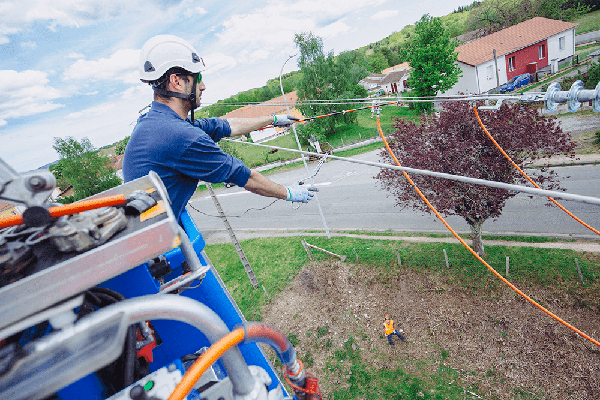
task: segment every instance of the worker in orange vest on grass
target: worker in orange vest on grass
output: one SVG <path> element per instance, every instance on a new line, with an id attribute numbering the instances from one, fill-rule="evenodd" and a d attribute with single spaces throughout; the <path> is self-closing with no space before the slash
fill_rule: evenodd
<path id="1" fill-rule="evenodd" d="M 394 335 L 398 336 L 401 340 L 405 342 L 406 341 L 405 339 L 400 332 L 394 328 L 394 320 L 390 319 L 389 315 L 386 315 L 383 323 L 386 336 L 390 345 L 393 346 L 394 344 L 392 340 L 392 335 Z"/>

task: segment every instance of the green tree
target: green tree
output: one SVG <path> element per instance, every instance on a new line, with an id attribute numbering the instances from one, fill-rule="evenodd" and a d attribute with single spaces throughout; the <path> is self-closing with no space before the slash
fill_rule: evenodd
<path id="1" fill-rule="evenodd" d="M 109 158 L 98 153 L 88 138 L 83 138 L 80 142 L 72 137 L 61 138 L 55 137 L 53 147 L 60 155 L 59 165 L 60 175 L 56 177 L 62 182 L 67 182 L 72 185 L 75 192 L 74 201 L 88 197 L 121 184 L 121 180 L 111 166 Z M 53 173 L 58 174 L 56 167 Z"/>
<path id="2" fill-rule="evenodd" d="M 59 161 L 49 166 L 49 170 L 53 173 L 56 179 L 56 184 L 58 188 L 65 190 L 70 185 L 64 178 L 63 174 L 64 168 L 64 164 L 62 160 L 59 160 Z"/>
<path id="3" fill-rule="evenodd" d="M 584 79 L 586 89 L 594 89 L 600 81 L 600 63 L 592 63 L 589 67 L 586 76 L 587 74 L 585 81 Z"/>
<path id="4" fill-rule="evenodd" d="M 458 81 L 461 71 L 456 62 L 458 54 L 455 50 L 458 42 L 450 39 L 448 33 L 439 18 L 433 18 L 426 13 L 416 24 L 415 32 L 410 38 L 404 50 L 406 60 L 410 63 L 411 71 L 408 84 L 412 89 L 414 95 L 420 97 L 434 97 L 438 92 L 444 92 L 451 88 Z M 426 103 L 416 103 L 417 110 L 430 110 L 433 104 L 427 101 Z"/>
<path id="5" fill-rule="evenodd" d="M 389 66 L 391 67 L 395 65 L 397 65 L 401 63 L 400 55 L 390 48 L 386 47 L 382 47 L 379 51 L 383 54 L 386 59 Z"/>
<path id="6" fill-rule="evenodd" d="M 127 136 L 127 137 L 120 141 L 115 145 L 115 155 L 120 155 L 124 154 L 125 149 L 130 138 L 130 136 Z"/>
<path id="7" fill-rule="evenodd" d="M 571 21 L 591 10 L 592 6 L 584 2 L 572 0 L 486 0 L 477 7 L 472 10 L 469 16 L 467 24 L 469 30 L 478 30 L 480 36 L 487 35 L 525 21 L 537 16 L 553 19 Z"/>
<path id="8" fill-rule="evenodd" d="M 377 51 L 369 55 L 369 70 L 375 73 L 381 73 L 382 70 L 390 66 L 385 56 L 382 52 Z"/>
<path id="9" fill-rule="evenodd" d="M 515 184 L 526 184 L 526 180 L 506 159 L 482 130 L 470 104 L 466 102 L 450 102 L 443 105 L 439 114 L 424 115 L 419 122 L 397 119 L 393 122 L 394 133 L 390 134 L 390 146 L 396 157 L 404 164 L 415 168 L 443 172 L 500 182 Z M 523 168 L 534 159 L 553 155 L 566 154 L 572 157 L 575 146 L 568 133 L 564 133 L 554 117 L 540 117 L 537 108 L 520 104 L 503 104 L 501 110 L 481 112 L 481 118 L 488 130 L 517 165 Z M 499 217 L 508 199 L 518 194 L 502 189 L 413 174 L 411 178 L 420 190 L 441 214 L 448 216 L 455 215 L 462 217 L 470 227 L 474 251 L 483 256 L 482 225 L 487 219 Z M 377 176 L 380 185 L 396 198 L 397 205 L 402 208 L 409 206 L 416 210 L 431 213 L 429 207 L 415 194 L 415 190 L 398 170 L 381 170 Z M 531 177 L 544 188 L 555 190 L 560 188 L 556 173 L 545 168 L 530 172 Z M 385 162 L 394 162 L 384 148 L 381 155 Z"/>
<path id="10" fill-rule="evenodd" d="M 314 116 L 343 111 L 345 107 L 344 104 L 332 104 L 342 100 L 364 95 L 358 85 L 358 81 L 369 74 L 365 65 L 356 52 L 344 52 L 334 58 L 333 51 L 324 52 L 322 39 L 311 32 L 295 34 L 295 43 L 300 50 L 300 55 L 298 63 L 303 77 L 298 81 L 298 97 L 300 101 L 299 110 L 306 116 Z M 357 118 L 356 113 L 346 113 L 312 121 L 301 129 L 301 135 L 305 141 L 312 133 L 319 141 L 336 133 L 337 126 L 354 122 Z M 328 100 L 322 104 L 316 104 L 313 100 Z M 304 101 L 312 101 L 309 103 L 301 104 Z"/>

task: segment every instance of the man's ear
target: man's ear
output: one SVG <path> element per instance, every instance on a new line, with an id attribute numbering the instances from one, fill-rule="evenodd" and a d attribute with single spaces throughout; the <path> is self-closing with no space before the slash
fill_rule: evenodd
<path id="1" fill-rule="evenodd" d="M 174 74 L 170 74 L 169 78 L 169 82 L 172 88 L 174 89 L 178 88 L 183 90 L 184 85 L 183 78 L 183 77 L 173 73 Z"/>

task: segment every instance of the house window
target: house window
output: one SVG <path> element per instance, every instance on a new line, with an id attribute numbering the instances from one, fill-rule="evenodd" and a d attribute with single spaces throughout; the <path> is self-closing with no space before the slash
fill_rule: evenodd
<path id="1" fill-rule="evenodd" d="M 515 69 L 515 56 L 509 58 L 509 71 L 514 71 Z"/>
<path id="2" fill-rule="evenodd" d="M 559 50 L 565 50 L 565 36 L 559 38 Z"/>
<path id="3" fill-rule="evenodd" d="M 494 79 L 494 69 L 492 65 L 486 67 L 487 79 L 490 80 Z"/>
<path id="4" fill-rule="evenodd" d="M 540 60 L 544 58 L 545 58 L 545 47 L 544 45 L 540 45 L 538 49 L 539 49 L 539 58 Z"/>

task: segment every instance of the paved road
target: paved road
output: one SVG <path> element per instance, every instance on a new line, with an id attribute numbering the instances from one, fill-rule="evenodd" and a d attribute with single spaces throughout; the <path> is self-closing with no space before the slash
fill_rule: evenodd
<path id="1" fill-rule="evenodd" d="M 387 197 L 387 192 L 381 189 L 373 178 L 379 168 L 339 161 L 329 161 L 322 168 L 315 181 L 320 191 L 318 195 L 329 230 L 364 230 L 414 232 L 432 232 L 447 233 L 446 229 L 435 217 L 395 207 L 394 199 Z M 289 202 L 278 201 L 264 210 L 247 210 L 251 208 L 261 208 L 269 205 L 273 200 L 250 194 L 241 188 L 220 189 L 216 192 L 234 230 L 324 230 L 315 200 L 293 211 Z M 508 201 L 501 217 L 496 221 L 489 220 L 483 225 L 484 234 L 546 235 L 560 237 L 586 238 L 597 239 L 596 235 L 553 206 L 547 207 L 547 199 L 520 194 Z M 600 196 L 600 166 L 588 165 L 556 168 L 561 177 L 562 186 L 572 193 L 594 196 Z M 207 241 L 216 233 L 222 234 L 224 227 L 221 219 L 202 214 L 217 215 L 213 200 L 207 194 L 194 198 L 189 204 L 201 212 L 187 208 Z M 600 230 L 600 207 L 564 200 L 563 205 L 593 227 Z M 277 183 L 288 185 L 308 176 L 304 168 L 269 176 Z M 469 226 L 459 217 L 448 217 L 448 223 L 461 234 L 469 233 Z M 377 151 L 359 155 L 354 158 L 372 161 L 379 161 Z M 312 163 L 308 166 L 312 172 L 317 163 Z"/>
<path id="2" fill-rule="evenodd" d="M 596 30 L 598 31 L 594 31 L 576 35 L 575 42 L 576 45 L 586 44 L 589 43 L 596 42 L 600 41 L 600 30 Z"/>

